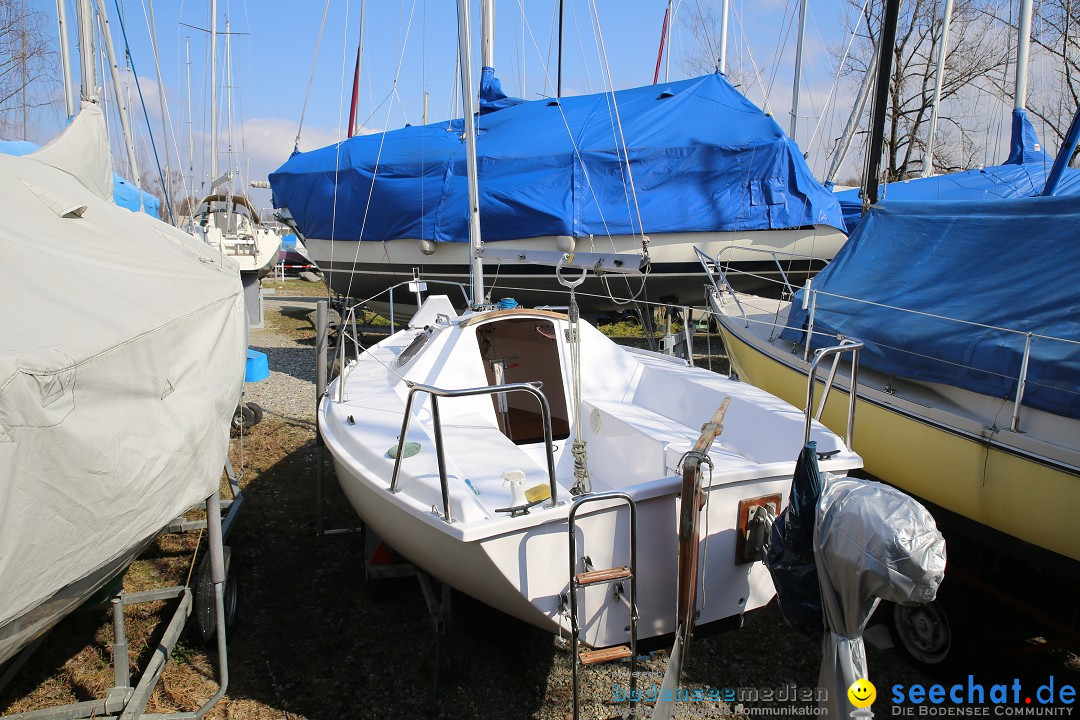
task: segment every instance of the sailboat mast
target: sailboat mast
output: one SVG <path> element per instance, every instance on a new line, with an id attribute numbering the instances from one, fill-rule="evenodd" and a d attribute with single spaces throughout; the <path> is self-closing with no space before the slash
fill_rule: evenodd
<path id="1" fill-rule="evenodd" d="M 191 105 L 191 71 L 190 48 L 190 38 L 188 35 L 185 39 L 186 69 L 187 103 L 188 135 L 188 176 L 193 190 L 194 176 L 194 166 L 193 162 L 194 152 L 193 127 L 193 119 Z M 194 208 L 190 206 L 191 198 L 189 197 L 188 215 L 192 217 Z"/>
<path id="2" fill-rule="evenodd" d="M 149 19 L 152 47 L 158 84 L 159 101 L 161 112 L 163 146 L 166 162 L 164 184 L 162 191 L 166 201 L 166 208 L 169 215 L 169 221 L 175 225 L 176 219 L 173 212 L 172 181 L 171 159 L 166 99 L 165 94 L 165 87 L 162 76 L 158 47 L 154 7 L 153 0 L 149 0 Z"/>
<path id="3" fill-rule="evenodd" d="M 98 9 L 102 30 L 102 34 L 112 78 L 116 103 L 127 152 L 129 166 L 133 183 L 140 192 L 140 205 L 142 198 L 142 188 L 127 106 L 125 102 L 119 75 L 119 69 L 114 49 L 104 0 L 97 0 Z"/>
<path id="4" fill-rule="evenodd" d="M 471 37 L 469 23 L 469 0 L 457 0 L 458 26 L 458 43 L 463 107 L 464 111 L 463 117 L 465 134 L 469 208 L 469 226 L 471 270 L 471 302 L 474 307 L 484 303 L 484 293 L 483 266 L 480 257 L 482 246 L 480 223 L 477 172 L 475 126 L 475 98 L 473 93 L 471 63 Z"/>
<path id="5" fill-rule="evenodd" d="M 670 82 L 670 69 L 671 45 L 671 38 L 672 26 L 674 23 L 674 0 L 668 0 L 668 5 L 667 12 L 665 16 L 665 44 L 666 48 L 665 63 L 665 83 Z"/>
<path id="6" fill-rule="evenodd" d="M 564 0 L 559 0 L 558 25 L 558 42 L 557 97 L 561 99 L 562 93 L 562 77 L 563 55 L 563 38 L 564 16 Z"/>
<path id="7" fill-rule="evenodd" d="M 96 62 L 96 51 L 94 45 L 93 12 L 90 5 L 90 0 L 79 0 L 77 6 L 77 15 L 80 58 L 81 90 L 81 100 L 92 102 L 97 101 Z"/>
<path id="8" fill-rule="evenodd" d="M 928 177 L 932 174 L 933 160 L 933 153 L 943 82 L 945 61 L 947 52 L 950 25 L 953 6 L 953 0 L 946 0 L 942 24 L 942 38 L 937 59 L 933 103 L 925 154 L 922 171 L 922 177 Z"/>
<path id="9" fill-rule="evenodd" d="M 1026 105 L 1027 86 L 1033 0 L 1022 0 L 1020 14 L 1016 74 L 1014 109 L 1025 109 Z"/>
<path id="10" fill-rule="evenodd" d="M 366 0 L 362 0 L 361 5 L 360 30 L 356 61 L 354 68 L 354 73 L 351 102 L 350 106 L 349 125 L 347 133 L 347 137 L 352 138 L 356 131 L 356 111 L 357 111 L 363 49 L 366 8 Z"/>
<path id="11" fill-rule="evenodd" d="M 232 84 L 231 44 L 230 23 L 227 16 L 225 34 L 226 38 L 225 51 L 225 72 L 227 113 L 226 117 L 227 131 L 227 167 L 225 172 L 231 176 L 233 168 L 234 139 L 233 134 Z M 229 197 L 233 195 L 231 177 L 228 183 Z"/>
<path id="12" fill-rule="evenodd" d="M 211 0 L 210 6 L 211 16 L 210 47 L 211 56 L 210 79 L 210 90 L 211 112 L 210 122 L 211 126 L 210 149 L 210 192 L 212 195 L 217 175 L 217 100 L 216 96 L 217 84 L 216 68 L 217 64 L 216 42 L 217 38 L 217 0 Z"/>
<path id="13" fill-rule="evenodd" d="M 839 140 L 823 182 L 828 188 L 832 187 L 848 153 L 857 126 L 862 116 L 865 105 L 875 81 L 877 64 L 880 56 L 880 42 L 876 48 L 872 63 L 865 74 L 858 96 L 849 116 Z"/>
<path id="14" fill-rule="evenodd" d="M 800 93 L 805 37 L 808 0 L 801 0 L 800 5 L 798 34 L 796 50 L 790 130 L 789 135 L 796 142 Z"/>
<path id="15" fill-rule="evenodd" d="M 871 133 L 863 187 L 863 214 L 878 201 L 880 168 L 883 146 L 886 112 L 889 102 L 889 95 L 900 0 L 886 0 L 879 41 L 878 64 L 874 105 L 872 115 Z"/>
<path id="16" fill-rule="evenodd" d="M 62 71 L 63 75 L 65 109 L 68 118 L 72 117 L 77 111 L 77 104 L 74 97 L 74 91 L 71 73 L 71 65 L 70 50 L 67 35 L 67 25 L 68 25 L 65 0 L 56 0 Z"/>
<path id="17" fill-rule="evenodd" d="M 482 67 L 489 67 L 494 69 L 494 38 L 495 16 L 495 0 L 481 0 L 481 49 Z"/>
<path id="18" fill-rule="evenodd" d="M 729 0 L 723 0 L 722 9 L 720 31 L 721 36 L 720 43 L 720 47 L 719 70 L 721 74 L 726 74 L 726 66 L 727 48 L 728 32 Z"/>

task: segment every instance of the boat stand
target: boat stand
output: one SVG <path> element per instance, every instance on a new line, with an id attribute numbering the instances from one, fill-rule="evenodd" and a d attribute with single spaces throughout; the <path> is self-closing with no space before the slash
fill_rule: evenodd
<path id="1" fill-rule="evenodd" d="M 438 695 L 446 648 L 446 635 L 451 619 L 451 588 L 447 583 L 441 583 L 422 571 L 415 571 L 425 601 L 432 624 L 433 636 L 420 665 L 421 670 L 433 656 L 432 673 L 432 692 Z M 435 588 L 436 583 L 441 588 L 437 598 Z"/>
<path id="2" fill-rule="evenodd" d="M 188 586 L 170 587 L 134 593 L 120 592 L 100 608 L 111 607 L 113 622 L 113 654 L 114 685 L 103 698 L 7 716 L 20 720 L 77 720 L 81 718 L 117 718 L 121 720 L 155 719 L 160 720 L 201 720 L 225 694 L 228 684 L 225 601 L 226 566 L 222 527 L 222 504 L 220 494 L 216 492 L 205 501 L 207 520 L 204 524 L 207 531 L 209 549 L 206 558 L 213 595 L 219 690 L 195 712 L 148 714 L 144 712 L 168 660 L 178 641 L 195 606 L 195 592 Z M 133 686 L 130 670 L 127 640 L 124 622 L 124 607 L 138 603 L 178 600 L 177 606 L 147 666 Z M 237 507 L 234 500 L 231 517 Z"/>

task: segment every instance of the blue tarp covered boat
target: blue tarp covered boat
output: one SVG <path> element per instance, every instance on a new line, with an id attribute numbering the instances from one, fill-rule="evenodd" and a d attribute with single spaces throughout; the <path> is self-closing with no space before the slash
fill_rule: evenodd
<path id="1" fill-rule="evenodd" d="M 681 263 L 692 292 L 685 300 L 701 302 L 691 245 L 720 238 L 684 237 L 696 233 L 730 233 L 726 244 L 755 244 L 753 232 L 782 233 L 767 246 L 830 258 L 842 241 L 843 222 L 836 198 L 814 179 L 797 146 L 770 116 L 752 104 L 719 73 L 671 83 L 596 94 L 526 102 L 504 95 L 490 68 L 484 68 L 477 145 L 483 240 L 490 243 L 567 236 L 579 240 L 594 236 L 597 251 L 641 252 L 640 234 L 650 235 L 654 274 L 665 274 L 664 265 Z M 313 258 L 329 275 L 364 270 L 366 277 L 348 278 L 355 297 L 375 287 L 370 274 L 383 272 L 389 285 L 395 263 L 409 277 L 413 266 L 424 265 L 425 275 L 465 271 L 468 234 L 465 150 L 461 119 L 352 138 L 321 149 L 295 154 L 270 176 L 274 205 L 289 210 Z M 356 248 L 357 239 L 364 246 L 408 241 L 410 250 Z M 682 244 L 683 255 L 665 253 L 664 246 Z M 332 255 L 326 245 L 331 241 L 348 243 Z M 768 254 L 752 257 L 760 265 L 774 265 Z M 422 256 L 417 241 L 428 243 Z"/>
<path id="2" fill-rule="evenodd" d="M 815 278 L 814 347 L 835 342 L 835 334 L 864 341 L 862 364 L 884 373 L 917 380 L 937 382 L 1005 400 L 1014 400 L 1028 333 L 1033 334 L 1023 404 L 1067 417 L 1080 418 L 1080 345 L 1054 339 L 1080 342 L 1080 304 L 1074 283 L 1080 272 L 1080 248 L 1075 229 L 1080 226 L 1080 195 L 927 203 L 885 202 L 871 209 L 831 264 Z M 801 307 L 802 290 L 792 304 L 783 339 L 802 343 L 810 314 Z"/>
<path id="3" fill-rule="evenodd" d="M 1024 110 L 1016 108 L 1013 112 L 1010 154 L 1004 164 L 935 176 L 888 183 L 883 189 L 882 202 L 974 201 L 1035 196 L 1041 192 L 1054 159 L 1046 153 Z M 835 192 L 841 207 L 848 232 L 854 232 L 862 217 L 862 200 L 859 188 Z M 1067 169 L 1057 190 L 1058 195 L 1080 194 L 1080 170 Z"/>

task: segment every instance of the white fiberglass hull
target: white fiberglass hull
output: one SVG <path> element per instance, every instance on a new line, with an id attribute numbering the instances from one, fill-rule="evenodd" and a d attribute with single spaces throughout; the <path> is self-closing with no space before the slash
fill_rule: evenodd
<path id="1" fill-rule="evenodd" d="M 569 407 L 565 316 L 539 311 L 513 310 L 434 320 L 450 308 L 445 298 L 434 311 L 425 304 L 414 324 L 440 323 L 436 329 L 405 329 L 372 348 L 348 366 L 344 379 L 333 382 L 320 406 L 320 429 L 347 497 L 368 526 L 412 562 L 478 600 L 555 634 L 570 631 L 565 609 L 571 571 L 567 518 L 572 503 L 573 461 L 569 448 L 574 429 Z M 701 624 L 733 618 L 766 604 L 775 593 L 766 567 L 736 559 L 736 530 L 740 501 L 774 494 L 785 503 L 802 437 L 803 413 L 752 387 L 656 354 L 627 351 L 585 323 L 581 327 L 583 433 L 594 492 L 623 491 L 634 499 L 637 509 L 639 639 L 671 634 L 675 626 L 680 460 L 723 398 L 731 399 L 724 432 L 709 452 L 714 468 L 702 481 L 708 500 L 701 521 Z M 448 492 L 442 496 L 430 401 L 420 393 L 413 403 L 407 439 L 418 451 L 402 461 L 396 492 L 389 492 L 394 463 L 389 453 L 401 432 L 409 381 L 450 389 L 489 387 L 485 367 L 494 353 L 517 361 L 505 364 L 504 382 L 540 381 L 552 408 L 557 506 L 545 501 L 518 518 L 498 511 L 514 502 L 501 476 L 511 469 L 526 473 L 526 487 L 550 484 L 541 443 L 521 429 L 528 424 L 527 403 L 511 407 L 505 424 L 498 416 L 499 399 L 486 394 L 439 401 Z M 627 506 L 599 502 L 578 513 L 578 552 L 596 568 L 625 566 L 630 560 Z M 579 591 L 584 642 L 597 648 L 627 642 L 628 609 L 606 585 Z M 822 452 L 839 451 L 823 463 L 823 469 L 841 473 L 862 463 L 837 437 L 815 423 L 813 436 Z M 586 569 L 580 556 L 573 563 L 575 573 Z"/>
<path id="2" fill-rule="evenodd" d="M 701 268 L 693 249 L 696 244 L 724 263 L 733 283 L 741 289 L 758 291 L 779 287 L 780 269 L 771 253 L 776 253 L 788 278 L 796 287 L 825 266 L 847 239 L 841 231 L 825 226 L 801 229 L 741 232 L 659 234 L 650 236 L 649 250 L 651 265 L 643 294 L 641 277 L 611 276 L 606 283 L 591 274 L 577 293 L 583 309 L 595 311 L 626 309 L 613 301 L 610 296 L 694 306 L 704 306 Z M 423 279 L 468 283 L 468 243 L 438 243 L 431 254 L 423 254 L 419 241 L 404 239 L 382 242 L 351 242 L 304 238 L 310 255 L 324 274 L 324 280 L 337 294 L 365 300 L 412 278 L 415 267 Z M 553 267 L 485 261 L 485 276 L 493 300 L 508 296 L 529 307 L 565 304 L 565 292 L 556 281 Z M 641 253 L 640 240 L 630 235 L 576 240 L 576 251 L 636 255 Z M 492 243 L 490 247 L 549 251 L 561 249 L 553 236 Z M 447 293 L 456 303 L 461 294 L 451 287 L 432 285 L 431 292 Z M 405 288 L 399 289 L 394 302 L 410 302 L 414 296 Z"/>

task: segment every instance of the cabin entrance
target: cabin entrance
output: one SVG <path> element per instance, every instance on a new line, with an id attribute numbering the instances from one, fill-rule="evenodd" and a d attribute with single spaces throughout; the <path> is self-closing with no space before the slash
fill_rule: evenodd
<path id="1" fill-rule="evenodd" d="M 555 325 L 549 320 L 534 318 L 510 318 L 478 326 L 476 333 L 488 383 L 492 385 L 521 382 L 542 382 L 541 389 L 550 404 L 552 433 L 554 441 L 569 438 L 569 419 Z M 492 398 L 500 430 L 518 446 L 544 441 L 542 415 L 537 400 L 526 393 L 496 393 Z"/>

